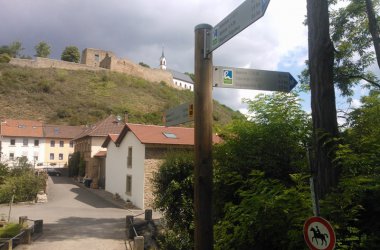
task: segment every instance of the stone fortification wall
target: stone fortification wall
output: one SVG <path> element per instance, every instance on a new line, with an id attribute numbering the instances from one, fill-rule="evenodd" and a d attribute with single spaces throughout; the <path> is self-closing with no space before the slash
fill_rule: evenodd
<path id="1" fill-rule="evenodd" d="M 102 67 L 101 65 L 101 62 L 107 57 L 115 57 L 114 53 L 110 51 L 106 51 L 98 49 L 87 48 L 82 51 L 81 62 L 81 64 L 85 64 L 89 66 L 100 67 Z M 103 67 L 104 68 L 106 68 L 107 67 Z"/>
<path id="2" fill-rule="evenodd" d="M 95 71 L 100 70 L 107 70 L 123 73 L 144 79 L 153 82 L 158 82 L 165 81 L 170 87 L 179 88 L 173 84 L 173 77 L 171 73 L 163 70 L 147 68 L 134 63 L 126 59 L 119 59 L 110 51 L 106 51 L 95 49 L 85 49 L 82 53 L 81 64 L 46 58 L 37 57 L 35 60 L 26 59 L 12 58 L 9 64 L 27 67 L 38 68 L 56 68 L 72 70 L 91 70 Z"/>
<path id="3" fill-rule="evenodd" d="M 70 62 L 46 58 L 36 57 L 36 59 L 32 60 L 28 59 L 12 58 L 10 62 L 9 63 L 13 65 L 28 67 L 37 68 L 57 68 L 71 70 L 91 70 L 95 71 L 100 70 L 104 70 L 103 68 L 88 66 L 88 65 Z"/>
<path id="4" fill-rule="evenodd" d="M 112 71 L 120 72 L 137 77 L 142 78 L 148 81 L 155 82 L 159 82 L 163 81 L 173 86 L 173 80 L 172 75 L 168 72 L 163 70 L 157 69 L 152 69 L 135 64 L 128 60 L 124 59 L 120 59 L 113 57 L 108 57 L 104 59 L 104 66 Z"/>

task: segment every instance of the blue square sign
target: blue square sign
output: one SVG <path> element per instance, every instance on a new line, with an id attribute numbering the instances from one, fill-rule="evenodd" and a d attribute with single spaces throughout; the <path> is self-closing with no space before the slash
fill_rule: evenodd
<path id="1" fill-rule="evenodd" d="M 229 69 L 224 69 L 223 72 L 223 84 L 232 85 L 233 83 L 233 71 Z"/>

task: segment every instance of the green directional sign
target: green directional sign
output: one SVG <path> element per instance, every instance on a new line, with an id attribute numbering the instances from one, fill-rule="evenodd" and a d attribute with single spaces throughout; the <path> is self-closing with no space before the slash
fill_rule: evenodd
<path id="1" fill-rule="evenodd" d="M 165 111 L 165 126 L 172 126 L 189 122 L 194 120 L 194 111 L 193 104 L 185 103 Z"/>
<path id="2" fill-rule="evenodd" d="M 248 69 L 228 67 L 218 66 L 213 66 L 213 87 L 231 88 L 244 89 L 249 89 L 269 91 L 276 91 L 289 92 L 296 86 L 297 82 L 292 75 L 288 72 L 270 71 L 264 70 Z"/>

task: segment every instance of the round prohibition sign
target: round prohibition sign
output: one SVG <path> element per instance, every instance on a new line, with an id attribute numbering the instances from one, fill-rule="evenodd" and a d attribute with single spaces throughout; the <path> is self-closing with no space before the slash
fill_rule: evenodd
<path id="1" fill-rule="evenodd" d="M 325 219 L 321 217 L 312 217 L 305 221 L 303 232 L 305 240 L 308 246 L 312 250 L 330 250 L 334 249 L 336 240 L 334 231 L 330 223 Z"/>

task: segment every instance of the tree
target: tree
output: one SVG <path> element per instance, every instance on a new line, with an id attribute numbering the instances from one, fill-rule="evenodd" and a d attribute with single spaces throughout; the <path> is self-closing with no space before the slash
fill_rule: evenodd
<path id="1" fill-rule="evenodd" d="M 224 140 L 224 143 L 215 146 L 213 154 L 215 160 L 214 169 L 215 175 L 214 180 L 215 194 L 219 194 L 215 197 L 215 204 L 214 213 L 216 217 L 221 217 L 224 212 L 224 206 L 227 201 L 237 204 L 241 201 L 236 192 L 245 182 L 249 178 L 252 171 L 255 170 L 262 171 L 266 178 L 271 178 L 279 180 L 285 185 L 292 185 L 290 174 L 302 172 L 308 172 L 306 156 L 306 146 L 310 144 L 311 136 L 311 129 L 310 118 L 302 109 L 296 94 L 292 93 L 286 94 L 280 93 L 269 95 L 259 95 L 253 100 L 244 100 L 249 106 L 249 110 L 252 115 L 252 121 L 236 121 L 223 130 L 220 134 Z"/>
<path id="2" fill-rule="evenodd" d="M 379 69 L 380 67 L 380 31 L 378 21 L 376 15 L 375 9 L 372 0 L 366 0 L 366 10 L 368 18 L 368 22 L 369 30 L 371 34 L 376 56 Z M 377 0 L 377 4 L 379 3 Z"/>
<path id="3" fill-rule="evenodd" d="M 305 178 L 298 175 L 293 175 L 294 179 L 299 184 L 289 188 L 280 183 L 278 180 L 265 178 L 263 173 L 259 171 L 252 171 L 249 177 L 241 187 L 235 192 L 239 199 L 239 203 L 228 202 L 225 207 L 225 216 L 219 220 L 215 227 L 215 250 L 232 249 L 246 250 L 255 249 L 304 249 L 305 244 L 302 233 L 302 228 L 305 218 L 309 217 L 311 213 L 310 198 L 307 191 L 308 187 L 303 180 Z"/>
<path id="4" fill-rule="evenodd" d="M 371 72 L 367 70 L 375 61 L 375 56 L 380 63 L 379 33 L 373 6 L 371 0 L 361 1 L 363 0 L 350 0 L 349 4 L 336 10 L 332 11 L 330 16 L 331 20 L 332 41 L 334 42 L 335 52 L 334 77 L 334 81 L 341 90 L 344 95 L 353 95 L 351 87 L 363 80 L 369 84 L 368 87 L 380 88 L 380 80 Z M 375 0 L 375 5 L 379 7 L 379 1 Z M 375 49 L 376 55 L 372 48 L 373 44 Z"/>
<path id="5" fill-rule="evenodd" d="M 39 43 L 34 47 L 36 52 L 35 56 L 37 57 L 41 57 L 46 58 L 50 55 L 51 51 L 51 48 L 46 42 L 42 41 Z"/>
<path id="6" fill-rule="evenodd" d="M 161 249 L 184 249 L 182 250 L 192 249 L 193 243 L 193 233 L 194 229 L 193 222 L 194 217 L 193 204 L 193 178 L 194 160 L 193 154 L 186 152 L 173 152 L 168 154 L 165 160 L 159 169 L 157 173 L 154 174 L 153 181 L 155 199 L 154 202 L 154 207 L 163 213 L 166 224 L 166 229 L 160 241 Z"/>
<path id="7" fill-rule="evenodd" d="M 61 58 L 61 60 L 65 61 L 78 63 L 80 59 L 80 53 L 78 48 L 74 46 L 67 46 L 62 53 Z"/>
<path id="8" fill-rule="evenodd" d="M 333 187 L 337 186 L 339 173 L 337 168 L 333 165 L 332 161 L 334 152 L 334 138 L 338 137 L 338 128 L 336 111 L 333 68 L 334 66 L 334 47 L 330 38 L 329 25 L 329 21 L 328 0 L 307 0 L 307 13 L 309 58 L 308 62 L 309 64 L 311 99 L 313 130 L 313 148 L 314 154 L 312 167 L 317 176 L 318 182 L 318 197 L 323 198 Z"/>
<path id="9" fill-rule="evenodd" d="M 139 65 L 143 67 L 149 68 L 151 67 L 147 64 L 143 62 L 140 62 Z"/>
<path id="10" fill-rule="evenodd" d="M 19 56 L 20 56 L 21 51 L 25 49 L 21 47 L 23 46 L 22 45 L 19 41 L 15 41 L 8 45 L 4 45 L 0 47 L 0 54 L 7 54 L 12 57 L 15 58 Z"/>
<path id="11" fill-rule="evenodd" d="M 195 81 L 195 77 L 194 73 L 185 72 L 185 74 L 189 76 L 192 80 L 194 83 Z"/>
<path id="12" fill-rule="evenodd" d="M 380 91 L 371 91 L 368 96 L 362 97 L 361 101 L 363 105 L 349 113 L 348 117 L 349 125 L 342 134 L 342 138 L 336 153 L 337 158 L 336 160 L 340 162 L 342 171 L 338 187 L 333 193 L 329 194 L 321 204 L 322 216 L 326 217 L 335 225 L 337 244 L 341 249 L 377 249 L 380 243 L 380 206 L 378 202 L 380 198 L 380 98 Z"/>

